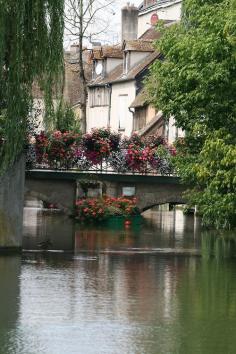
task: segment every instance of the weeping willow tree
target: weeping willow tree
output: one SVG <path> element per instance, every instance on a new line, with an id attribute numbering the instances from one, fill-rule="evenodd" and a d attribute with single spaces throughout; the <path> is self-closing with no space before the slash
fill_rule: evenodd
<path id="1" fill-rule="evenodd" d="M 45 97 L 46 113 L 52 109 L 52 93 L 61 79 L 61 75 L 63 67 L 63 35 L 64 25 L 63 20 L 64 4 L 64 0 L 0 0 L 0 173 L 8 166 L 15 161 L 24 148 L 26 139 L 29 115 L 32 107 L 32 86 L 33 82 L 38 82 L 43 89 Z M 52 117 L 51 113 L 45 116 Z"/>

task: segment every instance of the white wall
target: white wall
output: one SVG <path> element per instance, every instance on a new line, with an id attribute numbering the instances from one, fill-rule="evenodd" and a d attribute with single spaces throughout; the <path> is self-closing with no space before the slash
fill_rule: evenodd
<path id="1" fill-rule="evenodd" d="M 106 74 L 108 74 L 120 64 L 124 63 L 123 62 L 123 59 L 113 58 L 107 58 L 106 63 Z"/>
<path id="2" fill-rule="evenodd" d="M 112 85 L 111 109 L 111 129 L 117 131 L 119 131 L 119 115 L 124 113 L 121 112 L 126 112 L 124 131 L 120 131 L 123 135 L 130 136 L 132 132 L 133 126 L 133 114 L 129 111 L 129 107 L 132 102 L 135 98 L 136 92 L 135 83 L 134 79 L 133 81 L 117 83 Z M 119 107 L 120 101 L 119 96 L 122 95 L 127 95 L 127 97 L 126 101 L 127 107 L 125 108 Z"/>
<path id="3" fill-rule="evenodd" d="M 129 110 L 130 105 L 134 99 L 136 94 L 135 80 L 127 82 L 116 83 L 112 85 L 111 105 L 110 114 L 110 128 L 116 132 L 120 131 L 124 135 L 131 135 L 133 127 L 133 114 Z M 87 129 L 88 133 L 92 128 L 97 128 L 108 127 L 109 111 L 109 106 L 92 107 L 91 108 L 88 103 L 87 114 Z M 124 123 L 124 130 L 119 130 L 119 121 L 121 117 Z M 123 102 L 122 107 L 120 106 Z M 88 102 L 90 101 L 88 98 Z"/>
<path id="4" fill-rule="evenodd" d="M 99 107 L 88 107 L 87 112 L 87 132 L 88 132 L 93 128 L 103 128 L 108 126 L 108 115 L 109 107 L 107 106 L 101 106 Z"/>
<path id="5" fill-rule="evenodd" d="M 185 136 L 184 132 L 181 128 L 177 128 L 175 125 L 175 120 L 173 116 L 171 117 L 170 118 L 168 124 L 166 128 L 166 138 L 169 144 L 173 144 L 177 137 L 178 138 L 183 137 Z"/>
<path id="6" fill-rule="evenodd" d="M 165 4 L 157 6 L 156 8 L 152 10 L 140 12 L 138 19 L 138 38 L 147 30 L 150 28 L 151 24 L 151 22 L 150 24 L 152 14 L 156 13 L 158 15 L 159 19 L 166 20 L 180 20 L 181 16 L 181 3 L 179 0 L 175 0 L 177 1 L 171 4 Z"/>
<path id="7" fill-rule="evenodd" d="M 135 66 L 139 64 L 143 59 L 149 55 L 150 55 L 150 52 L 141 52 L 131 51 L 130 54 L 130 65 L 129 69 L 131 69 Z"/>

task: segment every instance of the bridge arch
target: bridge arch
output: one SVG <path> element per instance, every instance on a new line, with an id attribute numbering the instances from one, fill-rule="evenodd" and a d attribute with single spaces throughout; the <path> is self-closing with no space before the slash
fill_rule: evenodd
<path id="1" fill-rule="evenodd" d="M 96 175 L 96 181 L 103 183 L 101 184 L 106 186 L 106 194 L 115 197 L 121 196 L 125 187 L 134 187 L 135 193 L 135 197 L 137 197 L 139 210 L 144 211 L 149 209 L 153 206 L 167 203 L 174 204 L 185 204 L 184 192 L 187 187 L 180 183 L 179 178 L 171 176 L 156 176 L 109 174 L 92 174 L 89 176 L 81 172 L 33 170 L 26 173 L 26 185 L 25 192 L 31 195 L 48 202 L 54 203 L 66 211 L 71 211 L 75 204 L 78 190 L 77 186 L 79 181 L 88 178 L 94 179 Z"/>
<path id="2" fill-rule="evenodd" d="M 185 205 L 187 204 L 186 201 L 176 202 L 168 202 L 170 201 L 162 203 L 157 203 L 149 205 L 146 206 L 141 209 L 141 211 L 142 213 L 151 209 L 155 207 L 167 204 L 174 205 Z"/>
<path id="3" fill-rule="evenodd" d="M 68 180 L 40 179 L 41 178 L 32 179 L 26 178 L 25 189 L 25 198 L 30 197 L 36 198 L 45 202 L 55 204 L 62 210 L 67 214 L 70 214 L 75 204 L 76 194 L 76 181 L 72 180 L 66 181 Z"/>
<path id="4" fill-rule="evenodd" d="M 29 200 L 34 200 L 44 203 L 42 202 L 46 202 L 48 204 L 53 204 L 57 206 L 57 208 L 62 210 L 66 212 L 67 211 L 67 207 L 60 203 L 58 203 L 58 200 L 56 200 L 50 195 L 43 194 L 37 191 L 34 191 L 26 190 L 24 196 L 26 201 Z"/>

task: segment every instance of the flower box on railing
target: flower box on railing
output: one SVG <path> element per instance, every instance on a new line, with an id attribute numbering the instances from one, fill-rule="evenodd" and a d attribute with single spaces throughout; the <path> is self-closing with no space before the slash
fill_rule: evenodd
<path id="1" fill-rule="evenodd" d="M 35 166 L 38 168 L 46 168 L 60 170 L 69 170 L 74 169 L 78 171 L 94 171 L 102 173 L 109 171 L 120 173 L 158 174 L 165 175 L 173 174 L 173 169 L 172 158 L 175 154 L 175 149 L 167 144 L 164 139 L 156 136 L 150 136 L 144 139 L 134 133 L 130 138 L 122 138 L 119 134 L 112 132 L 108 129 L 94 129 L 90 133 L 83 136 L 69 132 L 62 133 L 57 131 L 50 133 L 41 132 L 40 134 L 35 135 L 35 143 L 30 145 L 28 157 L 29 166 Z"/>

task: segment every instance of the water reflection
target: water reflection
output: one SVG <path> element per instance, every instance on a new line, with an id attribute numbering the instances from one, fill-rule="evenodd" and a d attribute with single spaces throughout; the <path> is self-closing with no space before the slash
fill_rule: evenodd
<path id="1" fill-rule="evenodd" d="M 200 220 L 194 221 L 194 217 L 184 216 L 181 211 L 171 212 L 168 211 L 160 212 L 155 211 L 146 213 L 142 225 L 134 225 L 128 228 L 122 227 L 120 229 L 108 228 L 92 228 L 77 226 L 75 237 L 75 248 L 77 252 L 86 251 L 119 251 L 141 251 L 145 252 L 159 250 L 157 249 L 181 251 L 200 249 L 200 241 L 201 243 L 200 231 L 196 226 L 200 224 Z M 194 231 L 195 226 L 196 227 L 195 233 Z"/>
<path id="2" fill-rule="evenodd" d="M 112 225 L 112 227 L 102 227 L 102 225 L 96 225 L 96 227 L 76 225 L 72 220 L 62 215 L 49 211 L 45 215 L 45 210 L 27 207 L 24 213 L 24 226 L 23 249 L 40 250 L 40 244 L 50 241 L 48 248 L 56 250 L 70 250 L 95 252 L 103 250 L 130 250 L 135 249 L 146 250 L 153 250 L 158 248 L 183 250 L 188 249 L 200 249 L 200 244 L 201 240 L 199 227 L 200 221 L 190 216 L 184 216 L 181 211 L 146 212 L 142 224 L 135 224 L 130 227 L 126 227 L 123 225 Z"/>
<path id="3" fill-rule="evenodd" d="M 20 277 L 20 269 L 21 261 L 20 257 L 14 256 L 1 256 L 0 259 L 0 353 L 7 353 L 8 344 L 11 339 L 11 333 L 15 330 L 18 319 L 19 308 L 20 284 L 19 275 Z"/>
<path id="4" fill-rule="evenodd" d="M 228 258 L 232 258 L 236 257 L 236 240 L 235 233 L 231 231 L 225 231 L 222 233 L 214 231 L 204 231 L 201 233 L 202 243 L 202 249 L 201 253 L 204 258 L 208 259 L 211 257 L 215 257 L 218 261 L 222 259 Z"/>
<path id="5" fill-rule="evenodd" d="M 43 247 L 40 247 L 42 243 L 48 242 L 51 249 L 58 250 L 73 251 L 74 247 L 74 228 L 75 226 L 73 221 L 64 215 L 52 210 L 41 209 L 37 208 L 28 207 L 24 209 L 24 224 L 23 247 L 24 249 L 37 250 Z"/>
<path id="6" fill-rule="evenodd" d="M 236 304 L 235 300 L 236 290 L 236 264 L 231 261 L 225 261 L 220 264 L 213 258 L 209 260 L 202 259 L 201 263 L 195 265 L 195 271 L 191 269 L 184 273 L 181 281 L 182 285 L 178 290 L 178 296 L 180 305 L 181 327 L 181 339 L 179 353 L 190 353 L 193 347 L 197 349 L 193 352 L 202 353 L 235 353 L 236 340 L 234 334 L 236 327 Z"/>
<path id="7" fill-rule="evenodd" d="M 191 217 L 184 217 L 180 211 L 172 212 L 149 212 L 142 225 L 134 225 L 128 228 L 86 228 L 79 225 L 75 226 L 71 220 L 57 214 L 46 215 L 41 211 L 31 208 L 25 208 L 25 223 L 24 248 L 39 250 L 39 243 L 48 238 L 52 241 L 54 250 L 67 250 L 72 252 L 25 252 L 21 264 L 18 257 L 0 257 L 0 354 L 7 354 L 135 354 L 210 354 L 235 353 L 236 341 L 234 334 L 236 329 L 236 264 L 234 259 L 220 259 L 211 256 L 232 250 L 230 238 L 218 241 L 214 232 L 208 232 L 204 235 L 201 231 L 198 220 Z M 202 258 L 198 257 L 170 254 L 164 255 L 152 252 L 160 248 L 176 250 L 201 250 L 208 256 Z"/>
<path id="8" fill-rule="evenodd" d="M 223 350 L 230 354 L 235 352 L 236 308 L 235 296 L 236 292 L 236 264 L 230 260 L 219 265 L 215 259 L 206 260 L 194 257 L 171 257 L 142 254 L 126 255 L 101 254 L 95 257 L 84 254 L 80 256 L 67 254 L 42 255 L 32 254 L 30 264 L 28 256 L 23 262 L 20 280 L 20 297 L 18 287 L 10 288 L 14 302 L 9 332 L 3 325 L 0 340 L 0 349 L 5 342 L 4 354 L 39 354 L 111 353 L 152 354 L 181 353 L 222 354 Z M 12 306 L 12 302 L 4 302 L 5 306 Z M 19 312 L 15 304 L 19 303 Z M 20 313 L 18 320 L 16 314 Z"/>

